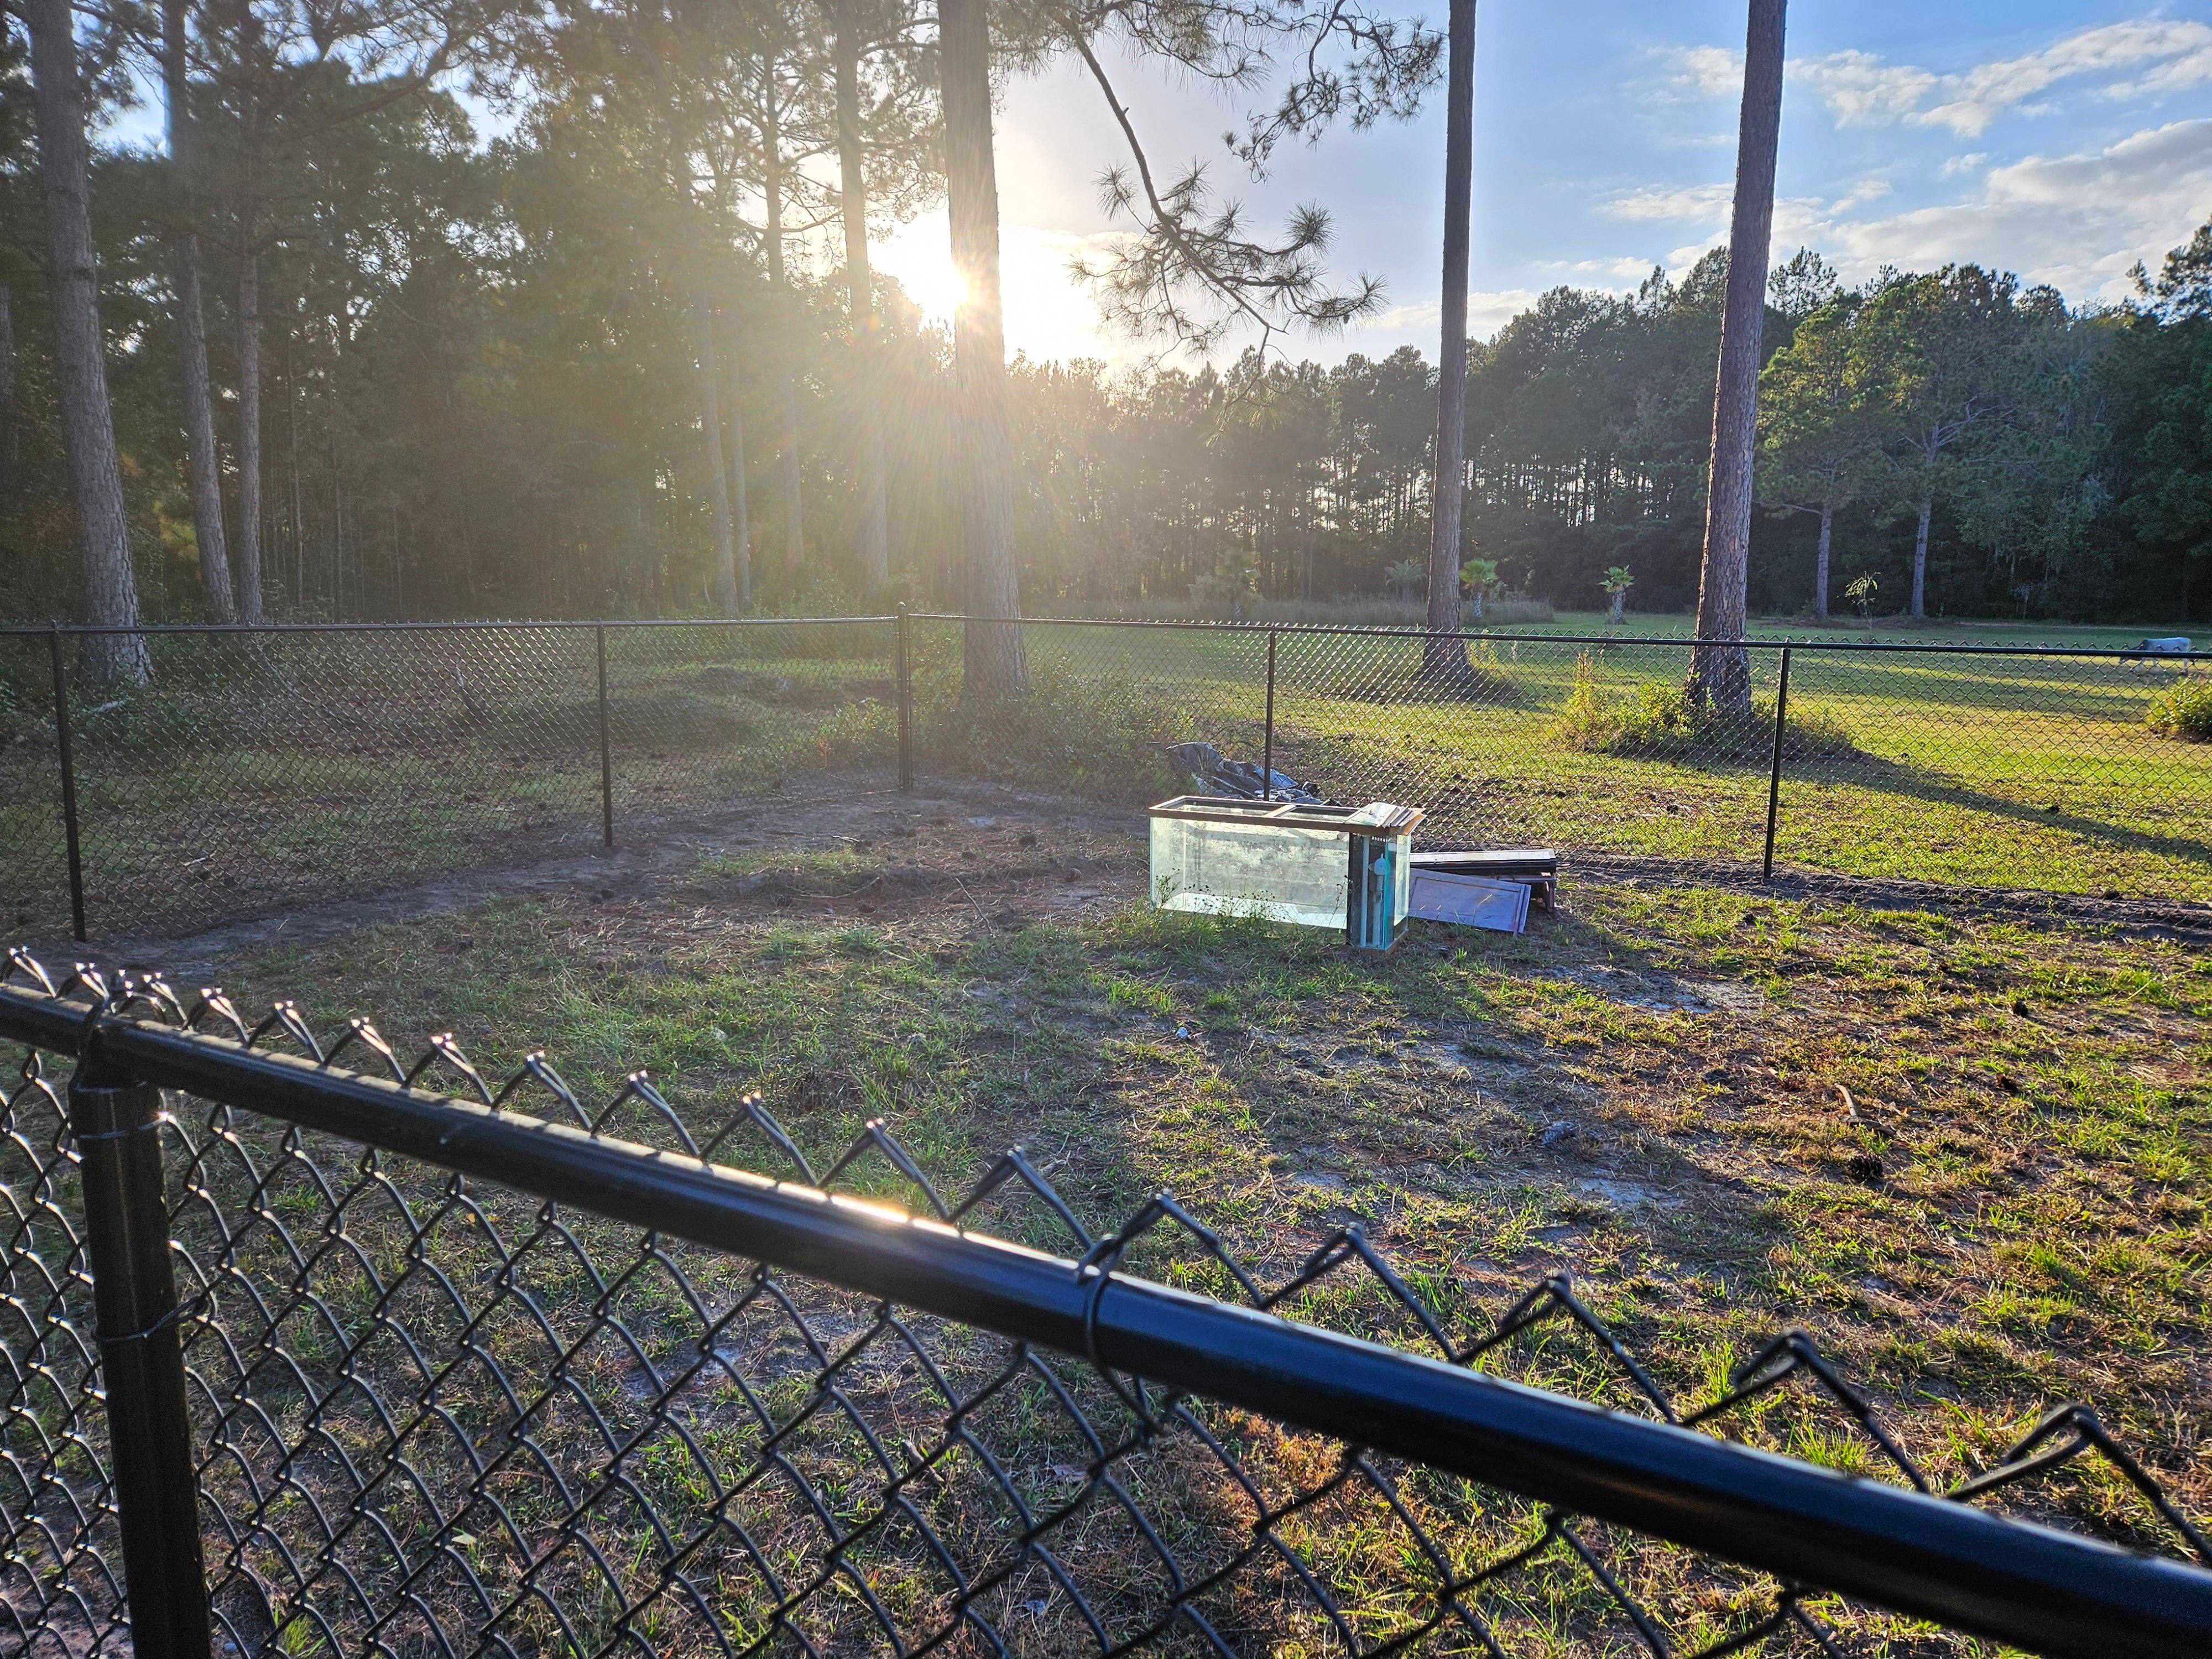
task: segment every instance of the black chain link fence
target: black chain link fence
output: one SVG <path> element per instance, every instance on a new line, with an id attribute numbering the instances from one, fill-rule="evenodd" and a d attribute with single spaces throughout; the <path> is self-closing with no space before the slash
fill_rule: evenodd
<path id="1" fill-rule="evenodd" d="M 501 1080 L 483 1076 L 448 1036 L 403 1060 L 365 1020 L 319 1036 L 289 1002 L 252 1019 L 214 990 L 184 1003 L 156 978 L 48 971 L 18 950 L 0 984 L 0 1038 L 21 1046 L 0 1142 L 8 1234 L 0 1252 L 0 1631 L 27 1656 L 207 1651 L 255 1655 L 1195 1654 L 1984 1654 L 1988 1636 L 2051 1654 L 2200 1654 L 2212 1640 L 2212 1572 L 1990 1512 L 1989 1499 L 2076 1528 L 2087 1491 L 2124 1493 L 2125 1542 L 2209 1559 L 2205 1539 L 2083 1407 L 2056 1410 L 1990 1468 L 1938 1471 L 1799 1334 L 1785 1334 L 1695 1399 L 1669 1392 L 1558 1277 L 1493 1315 L 1441 1308 L 1351 1228 L 1321 1239 L 1270 1284 L 1167 1195 L 1102 1233 L 1016 1149 L 951 1199 L 880 1122 L 826 1165 L 806 1156 L 756 1096 L 704 1123 L 635 1074 L 609 1102 L 586 1105 L 540 1053 Z M 181 1395 L 169 1432 L 188 1444 L 201 1524 L 149 1532 L 148 1480 L 109 1441 L 160 1424 L 163 1363 Z M 1856 1445 L 1859 1480 L 1756 1449 L 1825 1439 Z M 95 1186 L 142 1237 L 137 1256 L 84 1221 Z M 1567 1380 L 1605 1412 L 1527 1384 Z M 114 1313 L 160 1279 L 163 1304 Z"/>
<path id="2" fill-rule="evenodd" d="M 1193 741 L 1274 767 L 1341 802 L 1382 799 L 1425 806 L 1429 845 L 1551 845 L 1570 853 L 1705 864 L 1782 863 L 1864 876 L 2144 898 L 2212 902 L 2212 744 L 2149 717 L 2207 678 L 2206 659 L 2021 648 L 1753 642 L 1747 708 L 1701 708 L 1683 698 L 1689 641 L 1496 635 L 1436 639 L 1405 630 L 1030 621 L 1020 624 L 1029 678 L 1018 699 L 966 695 L 958 617 L 805 621 L 161 630 L 151 634 L 152 685 L 96 688 L 80 682 L 81 632 L 0 632 L 0 937 L 53 939 L 71 927 L 71 823 L 88 932 L 100 936 L 171 934 L 455 871 L 586 851 L 701 811 L 923 781 L 978 780 L 1139 806 L 1192 787 L 1166 749 Z"/>

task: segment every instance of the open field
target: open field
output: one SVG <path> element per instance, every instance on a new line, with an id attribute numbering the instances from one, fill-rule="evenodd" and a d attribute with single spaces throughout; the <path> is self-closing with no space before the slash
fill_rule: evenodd
<path id="1" fill-rule="evenodd" d="M 595 844 L 600 834 L 600 744 L 594 635 L 586 629 L 518 629 L 161 639 L 155 690 L 73 707 L 89 917 L 94 933 L 170 932 Z M 1872 876 L 2197 902 L 2212 901 L 2212 748 L 2150 732 L 2142 713 L 2176 669 L 2095 659 L 1822 651 L 1795 653 L 1776 852 L 1780 863 Z M 1626 641 L 1588 647 L 1536 637 L 1476 641 L 1472 690 L 1444 696 L 1423 679 L 1416 641 L 1299 632 L 1277 641 L 1275 763 L 1341 799 L 1392 799 L 1429 808 L 1429 842 L 1547 842 L 1567 850 L 1755 863 L 1764 847 L 1776 653 L 1752 653 L 1757 710 L 1741 731 L 1635 755 L 1584 746 L 1567 716 L 1579 694 L 1613 717 L 1682 678 L 1682 647 Z M 801 797 L 895 765 L 897 693 L 887 623 L 610 629 L 606 749 L 617 835 L 743 800 Z M 992 780 L 1134 806 L 1188 786 L 1164 762 L 1164 744 L 1197 738 L 1257 760 L 1267 714 L 1267 635 L 1243 630 L 1027 625 L 1034 687 L 1019 705 L 975 705 L 962 698 L 957 622 L 913 623 L 913 736 L 919 776 Z M 0 812 L 0 934 L 49 937 L 68 914 L 56 754 L 40 679 L 46 641 L 9 639 Z"/>
<path id="2" fill-rule="evenodd" d="M 1273 1279 L 1352 1218 L 1468 1334 L 1547 1271 L 1564 1270 L 1672 1392 L 1708 1399 L 1763 1337 L 1799 1323 L 1861 1384 L 1914 1457 L 1948 1477 L 1988 1462 L 2051 1402 L 2085 1397 L 2195 1514 L 2212 1506 L 2205 1284 L 2212 1143 L 2212 976 L 2201 939 L 2155 939 L 2026 908 L 1876 908 L 1796 892 L 1576 879 L 1565 916 L 1514 939 L 1421 925 L 1388 957 L 1352 957 L 1318 934 L 1144 908 L 1141 845 L 1078 805 L 1011 800 L 996 810 L 890 796 L 769 820 L 686 871 L 539 893 L 213 963 L 240 1000 L 294 994 L 319 1024 L 368 1011 L 405 1048 L 452 1028 L 491 1073 L 543 1043 L 588 1100 L 644 1066 L 695 1124 L 718 1125 L 755 1088 L 804 1148 L 835 1149 L 878 1115 L 949 1191 L 1015 1139 L 1094 1226 L 1172 1189 Z M 1793 1389 L 1744 1425 L 1749 1437 L 1846 1468 L 1875 1469 L 1869 1445 Z M 2082 1464 L 2040 1493 L 2044 1511 L 2161 1543 L 2141 1502 L 2115 1477 Z M 1520 1650 L 1577 1654 L 1588 1607 L 1540 1584 L 1504 1608 Z M 1581 1391 L 1605 1387 L 1602 1358 L 1564 1340 L 1519 1357 L 1522 1373 Z M 1725 1611 L 1707 1585 L 1652 1562 L 1642 1587 L 1688 1625 Z M 1204 1257 L 1163 1241 L 1140 1256 L 1142 1270 L 1218 1290 Z M 1978 1651 L 1875 1620 L 1899 1656 Z M 913 1189 L 878 1163 L 861 1188 L 908 1203 Z M 1401 1565 L 1376 1559 L 1368 1581 L 1387 1589 Z"/>

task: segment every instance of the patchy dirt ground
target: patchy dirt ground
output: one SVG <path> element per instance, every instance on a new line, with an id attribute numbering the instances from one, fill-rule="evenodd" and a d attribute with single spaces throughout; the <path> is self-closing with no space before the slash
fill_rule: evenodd
<path id="1" fill-rule="evenodd" d="M 187 942 L 169 958 L 219 971 L 236 993 L 296 995 L 321 1018 L 368 1011 L 395 1037 L 455 1029 L 489 1067 L 544 1043 L 574 1080 L 605 1089 L 641 1065 L 704 1120 L 756 1086 L 805 1146 L 829 1150 L 880 1115 L 949 1188 L 1018 1139 L 1094 1224 L 1168 1188 L 1276 1273 L 1353 1218 L 1468 1331 L 1545 1273 L 1565 1269 L 1674 1390 L 1705 1396 L 1766 1334 L 1801 1324 L 1870 1390 L 1916 1456 L 1948 1474 L 1988 1462 L 2048 1404 L 2087 1397 L 2200 1514 L 2212 1506 L 2204 1276 L 2212 1156 L 2212 972 L 2185 914 L 2142 926 L 2051 905 L 1885 893 L 1853 903 L 1832 888 L 1700 884 L 1664 867 L 1581 867 L 1566 885 L 1565 913 L 1515 939 L 1419 923 L 1389 957 L 1357 957 L 1316 933 L 1155 913 L 1144 905 L 1144 846 L 1126 817 L 980 790 L 960 797 L 878 797 L 709 827 L 610 860 L 442 888 L 359 910 Z M 2142 1504 L 2116 1480 L 2085 1472 L 2060 1501 L 2152 1539 Z M 1811 1412 L 1776 1431 L 1807 1454 L 1863 1467 L 1867 1444 Z"/>

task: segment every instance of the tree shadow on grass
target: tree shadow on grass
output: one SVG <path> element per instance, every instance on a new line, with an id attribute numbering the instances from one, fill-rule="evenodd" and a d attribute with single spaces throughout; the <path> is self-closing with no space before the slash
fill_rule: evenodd
<path id="1" fill-rule="evenodd" d="M 2212 869 L 2212 844 L 2201 838 L 2161 835 L 2110 823 L 2081 814 L 2035 806 L 1967 785 L 1927 768 L 1884 759 L 1863 752 L 1848 763 L 1832 764 L 1817 775 L 1792 780 L 1785 766 L 1783 823 L 1787 825 L 1790 807 L 1785 787 L 1793 781 L 1832 786 L 1853 785 L 1929 804 L 1964 808 L 2042 829 L 2063 830 L 2119 850 L 2154 854 Z"/>

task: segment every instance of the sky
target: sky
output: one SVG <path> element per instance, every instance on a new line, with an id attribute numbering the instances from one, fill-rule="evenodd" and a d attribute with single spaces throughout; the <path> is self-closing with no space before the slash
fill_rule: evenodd
<path id="1" fill-rule="evenodd" d="M 2055 285 L 2076 303 L 2122 297 L 2136 259 L 2152 265 L 2212 216 L 2212 4 L 2103 3 L 2103 0 L 1802 0 L 1790 9 L 1773 254 L 1809 246 L 1856 281 L 1889 264 L 1912 270 L 1973 260 Z M 1660 265 L 1676 274 L 1725 238 L 1732 189 L 1745 12 L 1742 0 L 1483 0 L 1478 22 L 1470 329 L 1484 337 L 1554 285 L 1628 289 Z M 1298 203 L 1317 202 L 1333 216 L 1332 270 L 1383 279 L 1381 311 L 1334 337 L 1290 337 L 1287 351 L 1327 362 L 1415 344 L 1433 358 L 1438 313 L 1443 116 L 1440 88 L 1416 119 L 1279 153 L 1272 177 L 1255 183 L 1221 147 L 1243 106 L 1127 58 L 1109 64 L 1157 168 L 1211 157 L 1213 179 L 1271 229 Z M 1091 82 L 1066 64 L 1007 87 L 996 137 L 1009 347 L 1036 359 L 1143 357 L 1148 349 L 1108 334 L 1066 264 L 1114 227 L 1097 201 L 1099 170 L 1126 157 L 1106 104 Z M 877 257 L 933 315 L 947 316 L 956 298 L 941 210 L 892 232 Z"/>

